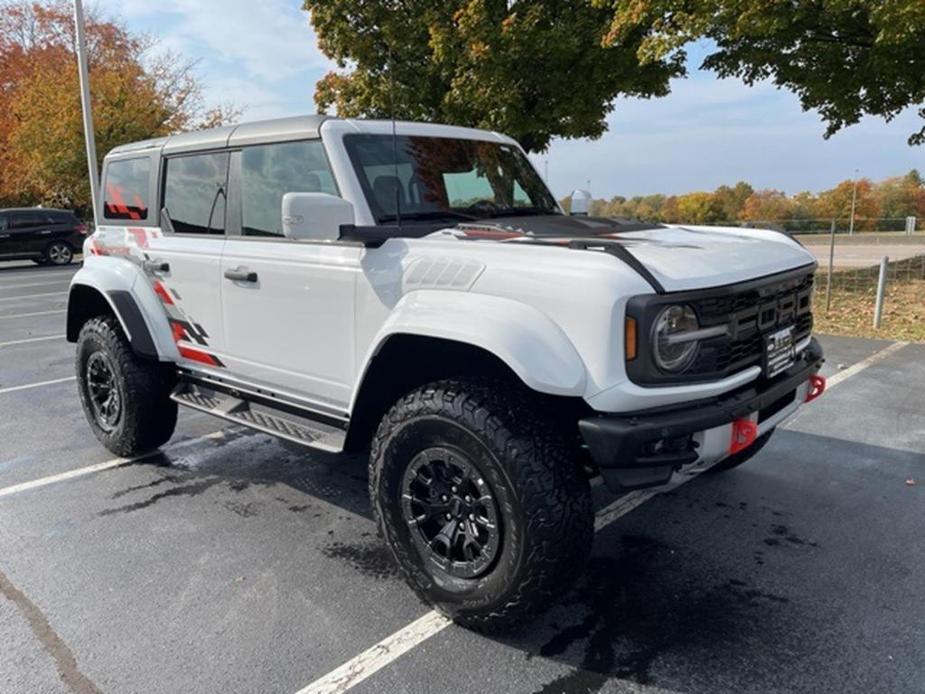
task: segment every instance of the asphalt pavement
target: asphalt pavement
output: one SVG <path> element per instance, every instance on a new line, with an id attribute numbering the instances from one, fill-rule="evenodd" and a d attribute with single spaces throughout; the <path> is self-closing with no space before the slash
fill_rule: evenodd
<path id="1" fill-rule="evenodd" d="M 754 460 L 732 472 L 701 476 L 664 494 L 620 499 L 595 486 L 600 526 L 586 576 L 544 616 L 516 634 L 490 638 L 451 625 L 417 629 L 415 620 L 430 612 L 406 588 L 376 537 L 367 502 L 365 458 L 320 454 L 183 410 L 175 438 L 160 453 L 123 465 L 97 443 L 83 419 L 73 379 L 73 346 L 63 341 L 65 290 L 73 271 L 0 263 L 0 644 L 0 692 L 387 692 L 391 693 L 776 692 L 925 692 L 925 547 L 921 532 L 925 506 L 925 346 L 822 336 L 833 388 L 787 424 Z M 346 664 L 349 678 L 330 677 Z M 397 649 L 395 635 L 414 637 Z"/>

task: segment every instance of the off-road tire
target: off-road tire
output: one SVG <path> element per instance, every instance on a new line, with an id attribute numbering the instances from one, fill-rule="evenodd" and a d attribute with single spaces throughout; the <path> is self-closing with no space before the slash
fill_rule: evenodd
<path id="1" fill-rule="evenodd" d="M 505 631 L 533 618 L 553 603 L 583 570 L 593 539 L 593 513 L 589 485 L 577 462 L 577 446 L 531 402 L 530 395 L 476 381 L 450 380 L 425 385 L 404 397 L 384 416 L 372 442 L 369 482 L 374 516 L 380 531 L 411 588 L 424 601 L 461 625 L 481 631 Z M 422 555 L 411 538 L 412 531 L 402 509 L 401 497 L 404 474 L 416 452 L 436 446 L 454 447 L 472 458 L 497 499 L 502 531 L 499 550 L 491 567 L 475 578 L 450 577 Z"/>
<path id="2" fill-rule="evenodd" d="M 726 471 L 739 466 L 748 461 L 764 448 L 770 439 L 775 430 L 772 429 L 756 439 L 754 443 L 749 447 L 724 459 L 710 468 L 709 473 L 714 474 Z"/>
<path id="3" fill-rule="evenodd" d="M 169 440 L 175 429 L 177 418 L 177 404 L 168 398 L 175 381 L 175 373 L 172 366 L 158 362 L 140 359 L 133 352 L 116 317 L 109 316 L 92 318 L 83 325 L 78 337 L 76 363 L 78 389 L 83 409 L 92 430 L 100 442 L 114 454 L 125 457 L 132 457 L 154 450 Z M 87 363 L 95 352 L 101 352 L 114 373 L 114 381 L 121 399 L 121 415 L 111 428 L 101 425 L 91 403 L 87 375 Z"/>

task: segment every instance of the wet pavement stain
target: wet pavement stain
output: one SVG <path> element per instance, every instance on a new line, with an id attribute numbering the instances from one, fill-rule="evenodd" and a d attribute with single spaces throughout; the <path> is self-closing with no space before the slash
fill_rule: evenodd
<path id="1" fill-rule="evenodd" d="M 760 590 L 739 579 L 729 579 L 718 584 L 702 585 L 678 568 L 678 550 L 643 535 L 624 535 L 621 540 L 622 548 L 616 555 L 593 557 L 586 578 L 564 602 L 566 614 L 583 614 L 577 622 L 558 628 L 534 654 L 549 658 L 561 658 L 573 665 L 574 669 L 539 688 L 534 694 L 581 694 L 600 691 L 611 677 L 646 685 L 655 684 L 652 668 L 658 658 L 676 650 L 706 648 L 720 658 L 725 648 L 732 654 L 743 629 L 759 623 L 765 628 L 776 622 L 774 612 L 788 602 L 788 598 Z M 584 649 L 577 657 L 573 653 L 576 648 Z M 561 622 L 561 611 L 555 614 Z"/>
<path id="2" fill-rule="evenodd" d="M 163 485 L 164 484 L 179 482 L 179 477 L 172 475 L 167 475 L 148 483 L 126 487 L 126 488 L 112 494 L 110 498 L 113 499 L 117 499 L 134 492 L 149 489 Z"/>
<path id="3" fill-rule="evenodd" d="M 4 573 L 0 570 L 0 595 L 15 605 L 27 622 L 33 634 L 54 662 L 60 679 L 75 694 L 101 694 L 99 688 L 79 669 L 73 652 L 56 632 L 41 609 L 10 581 Z"/>
<path id="4" fill-rule="evenodd" d="M 209 489 L 226 481 L 221 478 L 217 477 L 208 477 L 185 484 L 180 485 L 155 494 L 144 500 L 101 511 L 96 515 L 103 516 L 133 512 L 148 508 L 161 501 L 168 498 L 200 496 Z"/>
<path id="5" fill-rule="evenodd" d="M 351 543 L 334 542 L 323 547 L 322 551 L 325 556 L 346 561 L 350 566 L 366 577 L 377 579 L 389 578 L 398 576 L 398 569 L 387 547 L 380 542 Z"/>

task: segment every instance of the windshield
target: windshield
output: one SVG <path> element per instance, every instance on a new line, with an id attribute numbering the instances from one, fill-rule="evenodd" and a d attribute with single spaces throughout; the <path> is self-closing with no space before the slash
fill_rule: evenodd
<path id="1" fill-rule="evenodd" d="M 475 140 L 413 136 L 378 135 L 350 134 L 343 139 L 373 213 L 380 224 L 403 220 L 475 219 L 520 214 L 561 214 L 555 200 L 520 149 L 511 145 Z"/>

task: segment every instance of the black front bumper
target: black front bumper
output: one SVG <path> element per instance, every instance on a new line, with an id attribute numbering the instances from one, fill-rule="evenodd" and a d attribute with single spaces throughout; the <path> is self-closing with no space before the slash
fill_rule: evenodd
<path id="1" fill-rule="evenodd" d="M 794 390 L 819 371 L 824 360 L 821 345 L 813 338 L 792 367 L 772 380 L 762 380 L 718 397 L 685 404 L 679 408 L 662 408 L 633 413 L 601 414 L 579 420 L 579 428 L 594 461 L 610 490 L 619 491 L 660 485 L 668 482 L 673 472 L 683 465 L 695 462 L 699 457 L 691 434 L 727 424 L 756 412 L 765 413 L 792 402 Z"/>

